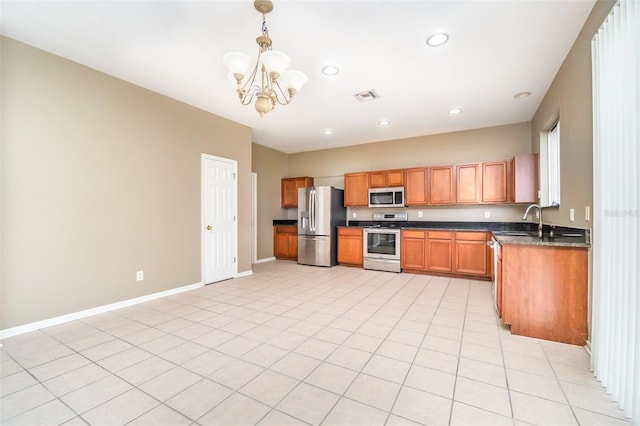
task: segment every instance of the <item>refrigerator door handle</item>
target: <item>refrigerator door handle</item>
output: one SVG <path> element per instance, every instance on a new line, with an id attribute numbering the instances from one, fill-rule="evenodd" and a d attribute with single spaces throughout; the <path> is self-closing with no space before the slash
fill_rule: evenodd
<path id="1" fill-rule="evenodd" d="M 310 227 L 310 231 L 313 232 L 315 231 L 315 189 L 311 189 L 310 192 L 309 197 L 309 201 Z"/>

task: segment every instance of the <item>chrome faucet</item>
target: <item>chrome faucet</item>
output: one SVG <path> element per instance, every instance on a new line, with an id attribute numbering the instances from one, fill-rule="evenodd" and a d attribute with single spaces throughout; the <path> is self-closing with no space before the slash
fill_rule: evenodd
<path id="1" fill-rule="evenodd" d="M 533 205 L 528 206 L 522 218 L 522 220 L 527 220 L 529 213 L 532 208 L 537 208 L 539 212 L 538 234 L 538 238 L 542 238 L 543 234 L 543 223 L 542 212 L 542 208 L 540 205 L 536 204 L 531 204 Z"/>

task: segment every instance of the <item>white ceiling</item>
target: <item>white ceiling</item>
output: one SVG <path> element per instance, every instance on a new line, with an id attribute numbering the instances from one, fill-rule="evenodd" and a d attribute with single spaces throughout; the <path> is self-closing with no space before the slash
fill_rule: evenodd
<path id="1" fill-rule="evenodd" d="M 381 1 L 275 0 L 274 11 L 266 16 L 274 48 L 286 52 L 292 58 L 291 68 L 306 72 L 310 80 L 289 106 L 279 106 L 261 119 L 252 106 L 240 106 L 221 58 L 227 51 L 242 51 L 254 57 L 258 50 L 254 38 L 260 34 L 261 16 L 250 1 L 0 1 L 2 34 L 251 127 L 254 142 L 289 153 L 493 126 L 530 120 L 594 5 L 594 0 L 428 1 Z M 435 48 L 425 45 L 426 36 L 442 30 L 450 35 L 449 43 Z M 381 99 L 359 103 L 352 95 L 375 88 Z M 337 76 L 325 77 L 320 70 L 326 64 L 338 65 L 341 71 Z M 532 96 L 517 101 L 513 95 L 527 90 Z M 449 116 L 448 110 L 457 105 L 463 113 Z M 392 124 L 383 128 L 376 124 L 384 118 Z M 324 135 L 326 128 L 333 129 L 334 135 Z"/>

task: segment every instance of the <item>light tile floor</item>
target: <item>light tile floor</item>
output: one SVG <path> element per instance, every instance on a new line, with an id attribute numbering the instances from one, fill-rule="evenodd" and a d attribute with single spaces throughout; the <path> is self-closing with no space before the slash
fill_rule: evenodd
<path id="1" fill-rule="evenodd" d="M 628 425 L 589 371 L 589 358 L 584 348 L 512 335 L 497 319 L 493 306 L 490 283 L 419 275 L 385 273 L 345 267 L 317 268 L 281 261 L 255 265 L 253 275 L 210 285 L 203 288 L 7 339 L 1 352 L 1 424 L 6 425 L 62 424 L 71 425 L 360 425 Z"/>

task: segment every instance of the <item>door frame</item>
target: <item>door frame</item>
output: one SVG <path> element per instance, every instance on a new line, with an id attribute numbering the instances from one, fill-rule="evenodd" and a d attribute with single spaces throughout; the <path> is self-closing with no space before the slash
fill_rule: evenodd
<path id="1" fill-rule="evenodd" d="M 257 263 L 257 215 L 257 182 L 258 176 L 256 172 L 251 172 L 252 192 L 252 219 L 251 223 L 252 233 L 252 264 Z"/>
<path id="2" fill-rule="evenodd" d="M 235 218 L 233 229 L 233 239 L 234 241 L 232 254 L 235 258 L 233 274 L 225 279 L 233 278 L 238 275 L 238 265 L 239 261 L 238 256 L 238 176 L 237 172 L 238 164 L 237 160 L 201 153 L 201 204 L 200 208 L 201 212 L 201 225 L 200 229 L 201 249 L 201 282 L 206 285 L 205 278 L 206 265 L 205 252 L 205 240 L 206 236 L 205 231 L 205 181 L 205 160 L 212 160 L 229 164 L 233 167 L 234 178 L 233 187 L 235 205 L 232 206 Z"/>

